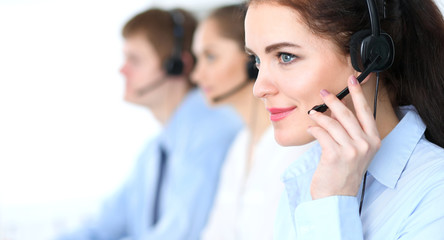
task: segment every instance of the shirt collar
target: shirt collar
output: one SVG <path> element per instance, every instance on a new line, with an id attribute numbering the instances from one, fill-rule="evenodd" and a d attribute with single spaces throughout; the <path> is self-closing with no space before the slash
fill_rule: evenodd
<path id="1" fill-rule="evenodd" d="M 382 141 L 381 147 L 373 159 L 367 171 L 379 182 L 389 188 L 395 188 L 396 185 L 416 146 L 424 134 L 426 127 L 413 106 L 405 106 L 399 108 L 398 116 L 401 120 L 397 125 Z"/>

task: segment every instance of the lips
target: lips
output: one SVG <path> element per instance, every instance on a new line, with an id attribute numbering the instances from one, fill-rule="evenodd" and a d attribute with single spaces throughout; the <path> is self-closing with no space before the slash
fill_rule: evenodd
<path id="1" fill-rule="evenodd" d="M 294 107 L 284 108 L 267 108 L 271 115 L 270 116 L 270 120 L 275 122 L 283 119 L 289 115 L 296 107 L 297 106 L 292 106 Z"/>

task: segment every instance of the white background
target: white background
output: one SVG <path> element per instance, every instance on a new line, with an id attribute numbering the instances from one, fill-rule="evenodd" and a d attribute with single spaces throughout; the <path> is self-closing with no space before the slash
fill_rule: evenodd
<path id="1" fill-rule="evenodd" d="M 38 240 L 49 239 L 58 232 L 71 228 L 96 211 L 101 201 L 115 190 L 124 181 L 144 143 L 157 132 L 159 127 L 147 110 L 122 102 L 123 79 L 118 70 L 123 61 L 121 30 L 124 23 L 137 13 L 153 5 L 170 8 L 176 6 L 173 1 L 164 0 L 159 4 L 153 1 L 133 0 L 73 0 L 69 1 L 43 0 L 0 0 L 0 240 Z M 183 1 L 179 5 L 196 10 L 201 14 L 204 8 L 231 1 Z"/>
<path id="2" fill-rule="evenodd" d="M 124 181 L 144 143 L 158 131 L 159 127 L 147 110 L 124 103 L 122 99 L 123 80 L 118 71 L 123 59 L 120 31 L 124 23 L 135 14 L 153 5 L 167 7 L 183 6 L 194 11 L 201 17 L 209 7 L 239 1 L 233 0 L 165 0 L 161 1 L 123 0 L 63 0 L 0 0 L 0 240 L 38 240 L 49 239 L 59 232 L 72 228 L 97 211 L 100 202 Z M 440 7 L 444 6 L 444 0 L 439 0 Z"/>

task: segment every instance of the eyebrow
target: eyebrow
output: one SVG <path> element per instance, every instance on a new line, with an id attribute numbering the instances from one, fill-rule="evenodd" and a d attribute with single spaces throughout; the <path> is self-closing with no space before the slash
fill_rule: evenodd
<path id="1" fill-rule="evenodd" d="M 270 45 L 265 48 L 265 51 L 267 54 L 276 50 L 287 47 L 300 48 L 300 46 L 299 45 L 287 42 L 280 42 L 282 43 L 278 43 Z M 245 51 L 250 54 L 254 54 L 254 51 L 245 46 Z"/>

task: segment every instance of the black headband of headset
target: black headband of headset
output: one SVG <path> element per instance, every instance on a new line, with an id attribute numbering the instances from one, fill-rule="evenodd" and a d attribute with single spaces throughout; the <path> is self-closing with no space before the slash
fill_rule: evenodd
<path id="1" fill-rule="evenodd" d="M 183 26 L 185 19 L 184 15 L 179 11 L 177 10 L 173 10 L 169 12 L 171 16 L 174 24 L 173 28 L 174 44 L 173 57 L 176 58 L 180 58 L 182 52 L 182 48 L 184 39 L 184 28 Z"/>

